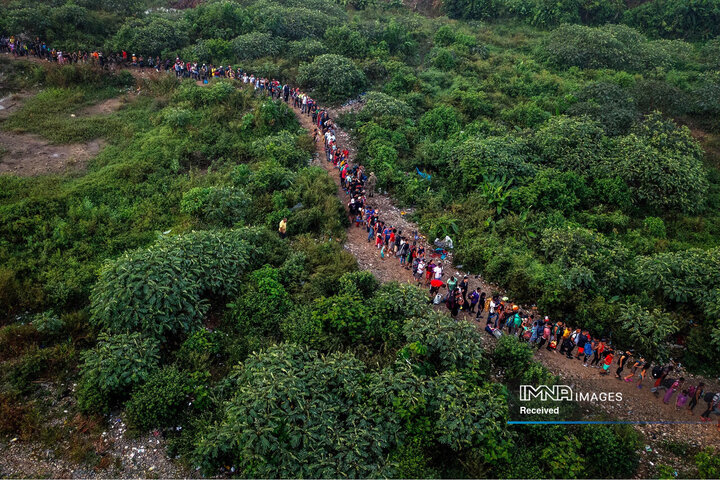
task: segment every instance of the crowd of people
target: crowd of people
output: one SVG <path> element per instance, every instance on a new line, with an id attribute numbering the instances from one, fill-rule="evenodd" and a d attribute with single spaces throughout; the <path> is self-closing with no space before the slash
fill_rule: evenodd
<path id="1" fill-rule="evenodd" d="M 363 166 L 351 164 L 348 150 L 338 145 L 336 128 L 325 110 L 316 120 L 315 138 L 323 135 L 326 160 L 339 170 L 341 186 L 349 198 L 347 207 L 351 222 L 356 228 L 364 227 L 368 233 L 367 242 L 375 246 L 382 261 L 397 261 L 398 267 L 410 271 L 416 283 L 428 287 L 431 301 L 437 305 L 445 305 L 454 319 L 462 313 L 478 322 L 485 322 L 485 331 L 497 338 L 503 335 L 512 335 L 536 348 L 563 355 L 570 360 L 579 360 L 584 367 L 597 368 L 600 375 L 613 375 L 617 380 L 632 383 L 642 390 L 649 373 L 653 381 L 649 390 L 666 404 L 674 403 L 676 410 L 686 410 L 689 415 L 694 415 L 697 403 L 707 402 L 707 407 L 700 415 L 701 421 L 709 421 L 712 413 L 720 416 L 720 392 L 709 391 L 703 382 L 687 386 L 683 377 L 676 378 L 672 374 L 676 368 L 672 363 L 653 367 L 643 356 L 632 351 L 615 348 L 607 339 L 594 336 L 587 330 L 571 327 L 562 321 L 552 322 L 548 316 L 539 317 L 534 307 L 529 313 L 498 294 L 488 295 L 481 287 L 471 288 L 469 275 L 445 275 L 447 251 L 440 245 L 426 246 L 416 231 L 405 232 L 381 219 L 379 210 L 372 205 L 377 179 L 373 172 L 366 174 Z M 720 418 L 716 427 L 720 430 Z"/>
<path id="2" fill-rule="evenodd" d="M 703 382 L 686 387 L 684 378 L 673 378 L 673 364 L 654 366 L 632 350 L 615 349 L 607 339 L 592 336 L 587 330 L 572 328 L 561 321 L 552 322 L 547 316 L 540 318 L 535 311 L 527 312 L 498 294 L 489 295 L 479 287 L 471 289 L 468 275 L 445 277 L 447 251 L 440 245 L 425 246 L 417 231 L 405 232 L 380 218 L 380 211 L 372 203 L 378 179 L 373 172 L 366 174 L 364 166 L 350 163 L 349 151 L 338 144 L 336 127 L 327 110 L 323 109 L 307 94 L 287 84 L 250 74 L 232 66 L 216 66 L 149 56 L 130 54 L 124 51 L 106 56 L 101 52 L 63 52 L 50 47 L 40 40 L 23 41 L 13 36 L 0 38 L 0 51 L 17 56 L 33 56 L 60 64 L 73 63 L 93 63 L 101 67 L 153 68 L 157 71 L 173 72 L 178 77 L 207 82 L 210 77 L 232 78 L 254 86 L 256 91 L 287 103 L 300 110 L 300 114 L 310 116 L 315 127 L 313 137 L 316 142 L 322 137 L 325 149 L 325 159 L 339 171 L 341 186 L 349 198 L 347 208 L 351 223 L 367 230 L 367 242 L 375 246 L 382 261 L 398 261 L 398 267 L 409 271 L 418 285 L 429 287 L 430 300 L 436 305 L 445 304 L 454 319 L 462 313 L 479 322 L 485 321 L 485 331 L 497 338 L 503 335 L 512 335 L 536 348 L 565 355 L 568 359 L 581 361 L 584 367 L 598 368 L 601 375 L 609 375 L 615 363 L 614 377 L 620 381 L 633 382 L 641 390 L 649 371 L 654 381 L 650 391 L 658 396 L 663 392 L 663 403 L 670 404 L 676 392 L 675 405 L 677 409 L 686 409 L 691 416 L 699 402 L 707 402 L 707 407 L 700 416 L 703 421 L 710 421 L 710 414 L 720 415 L 720 393 L 708 392 Z M 279 234 L 286 236 L 287 218 L 280 223 Z M 626 367 L 630 372 L 623 376 Z"/>
<path id="3" fill-rule="evenodd" d="M 38 38 L 31 40 L 24 40 L 17 36 L 10 36 L 0 36 L 0 53 L 10 54 L 16 57 L 33 57 L 46 60 L 60 65 L 73 64 L 91 64 L 110 69 L 121 68 L 136 68 L 140 70 L 151 69 L 157 72 L 172 72 L 179 78 L 188 78 L 207 83 L 210 78 L 217 77 L 236 79 L 242 79 L 246 83 L 253 82 L 258 88 L 269 89 L 268 79 L 253 76 L 252 80 L 241 68 L 228 65 L 219 65 L 207 64 L 195 61 L 185 61 L 177 57 L 173 59 L 149 55 L 145 56 L 123 50 L 119 52 L 106 54 L 99 50 L 91 51 L 78 50 L 74 51 L 64 51 L 49 46 Z"/>

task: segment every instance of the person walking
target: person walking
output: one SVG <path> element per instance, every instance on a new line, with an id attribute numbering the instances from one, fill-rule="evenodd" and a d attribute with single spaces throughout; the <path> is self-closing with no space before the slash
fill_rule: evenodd
<path id="1" fill-rule="evenodd" d="M 377 178 L 374 173 L 375 172 L 371 172 L 366 182 L 366 188 L 369 197 L 374 197 L 377 180 Z"/>

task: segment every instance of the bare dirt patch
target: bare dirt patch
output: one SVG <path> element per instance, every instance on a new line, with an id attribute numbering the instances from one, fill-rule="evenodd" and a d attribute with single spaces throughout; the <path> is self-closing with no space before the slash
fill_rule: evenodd
<path id="1" fill-rule="evenodd" d="M 89 142 L 59 145 L 51 144 L 45 139 L 35 134 L 22 134 L 0 131 L 0 174 L 12 174 L 20 176 L 33 176 L 45 174 L 70 172 L 83 169 L 89 160 L 98 154 L 107 143 L 103 140 L 97 139 Z"/>
<path id="2" fill-rule="evenodd" d="M 76 115 L 90 116 L 99 115 L 105 115 L 110 114 L 118 110 L 124 103 L 124 97 L 114 97 L 82 109 Z"/>
<path id="3" fill-rule="evenodd" d="M 14 112 L 20 108 L 21 108 L 23 101 L 27 98 L 32 96 L 34 94 L 27 92 L 21 92 L 9 94 L 0 98 L 0 120 L 7 118 Z"/>

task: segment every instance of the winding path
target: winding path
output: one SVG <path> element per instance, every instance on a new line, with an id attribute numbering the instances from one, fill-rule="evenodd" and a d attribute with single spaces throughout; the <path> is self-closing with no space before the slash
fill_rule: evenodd
<path id="1" fill-rule="evenodd" d="M 645 380 L 643 389 L 638 389 L 634 382 L 628 383 L 614 379 L 613 374 L 601 378 L 598 369 L 586 367 L 578 360 L 570 360 L 558 353 L 541 349 L 535 354 L 535 358 L 565 382 L 584 392 L 623 392 L 623 402 L 594 404 L 602 411 L 613 418 L 629 421 L 644 421 L 670 420 L 689 423 L 672 425 L 662 424 L 639 425 L 635 427 L 644 433 L 648 443 L 652 445 L 653 452 L 642 451 L 649 461 L 669 461 L 655 458 L 655 446 L 669 439 L 698 446 L 720 445 L 720 434 L 714 420 L 707 424 L 699 424 L 699 415 L 705 408 L 705 402 L 699 403 L 695 410 L 695 416 L 690 416 L 685 410 L 675 411 L 676 394 L 668 406 L 648 392 L 654 381 L 649 373 Z M 380 281 L 414 282 L 411 271 L 403 269 L 395 258 L 381 259 L 373 243 L 368 243 L 366 229 L 353 226 L 348 228 L 345 248 L 355 256 L 361 269 L 371 271 Z M 370 205 L 379 209 L 381 219 L 408 234 L 418 230 L 418 226 L 409 220 L 409 213 L 395 207 L 391 198 L 385 194 L 378 193 L 367 201 Z M 318 154 L 315 163 L 326 170 L 338 187 L 337 194 L 345 206 L 350 200 L 340 185 L 339 171 L 326 161 L 323 141 L 320 137 L 315 147 Z M 452 275 L 460 278 L 467 273 L 469 277 L 471 290 L 479 286 L 486 293 L 503 293 L 502 289 L 452 266 L 452 257 L 448 257 L 445 266 L 445 279 Z M 711 391 L 720 391 L 719 383 L 685 373 L 686 387 L 704 381 Z M 355 152 L 349 135 L 337 126 L 336 136 L 339 144 L 350 151 L 351 163 Z M 482 332 L 487 348 L 492 349 L 494 341 L 484 333 L 484 322 L 475 322 L 474 316 L 460 313 L 458 318 L 471 322 Z M 311 137 L 315 127 L 311 118 L 290 105 L 301 123 Z M 630 369 L 628 365 L 622 374 L 627 375 Z M 335 112 L 330 110 L 331 117 L 336 118 Z M 597 414 L 599 410 L 593 406 L 593 413 Z M 614 363 L 611 369 L 613 373 L 617 367 Z M 443 305 L 439 310 L 446 311 Z M 423 239 L 428 247 L 427 239 Z"/>

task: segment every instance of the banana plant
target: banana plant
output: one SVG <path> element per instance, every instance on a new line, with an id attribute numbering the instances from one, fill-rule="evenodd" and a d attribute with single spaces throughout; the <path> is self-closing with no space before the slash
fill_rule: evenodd
<path id="1" fill-rule="evenodd" d="M 487 201 L 490 206 L 494 207 L 498 216 L 500 216 L 507 211 L 506 206 L 510 193 L 510 188 L 513 182 L 512 178 L 508 179 L 503 175 L 502 177 L 483 175 L 483 182 L 480 186 L 480 195 Z"/>

